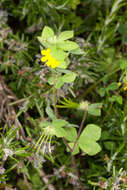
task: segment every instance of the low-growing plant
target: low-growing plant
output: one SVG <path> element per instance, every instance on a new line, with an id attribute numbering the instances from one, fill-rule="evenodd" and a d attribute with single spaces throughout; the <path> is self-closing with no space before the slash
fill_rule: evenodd
<path id="1" fill-rule="evenodd" d="M 63 107 L 70 108 L 74 108 L 82 110 L 84 114 L 81 124 L 78 128 L 78 132 L 74 125 L 68 121 L 62 119 L 58 112 L 57 99 L 57 91 L 66 83 L 70 83 L 74 82 L 75 78 L 78 77 L 76 73 L 71 71 L 67 69 L 70 63 L 69 56 L 71 54 L 83 54 L 79 47 L 77 43 L 68 40 L 73 37 L 73 31 L 64 31 L 57 35 L 55 35 L 52 29 L 46 26 L 43 30 L 41 36 L 37 38 L 41 44 L 41 52 L 42 56 L 41 61 L 45 63 L 50 73 L 48 77 L 48 82 L 51 86 L 50 93 L 52 93 L 52 99 L 45 99 L 48 103 L 46 110 L 48 117 L 45 121 L 40 122 L 40 127 L 42 131 L 42 134 L 36 144 L 34 148 L 37 148 L 36 152 L 38 153 L 40 149 L 43 144 L 48 142 L 49 146 L 49 151 L 51 152 L 50 144 L 52 140 L 53 136 L 63 139 L 63 143 L 65 143 L 66 147 L 71 152 L 73 161 L 77 176 L 79 176 L 75 162 L 75 158 L 74 155 L 79 153 L 79 148 L 86 154 L 90 155 L 94 155 L 101 151 L 99 144 L 95 141 L 98 141 L 101 135 L 101 128 L 94 124 L 88 124 L 84 129 L 84 123 L 88 114 L 92 114 L 97 116 L 100 115 L 100 110 L 102 105 L 97 103 L 95 104 L 91 104 L 86 101 L 79 103 L 79 104 L 74 102 L 65 100 L 64 106 L 59 106 L 59 108 Z M 82 184 L 80 179 L 80 184 L 83 190 L 85 185 Z M 43 151 L 45 152 L 46 147 L 44 145 Z M 54 108 L 54 112 L 51 108 L 52 105 Z"/>
<path id="2" fill-rule="evenodd" d="M 83 0 L 85 1 L 75 0 L 52 0 L 48 1 L 44 0 L 24 0 L 20 1 L 14 0 L 1 0 L 0 5 L 0 109 L 0 189 L 17 188 L 21 190 L 29 189 L 31 190 L 50 189 L 72 189 L 73 187 L 77 189 L 92 189 L 96 190 L 105 189 L 126 189 L 126 181 L 127 160 L 126 156 L 127 116 L 127 109 L 126 96 L 127 84 L 126 21 L 126 0 L 101 1 Z M 42 35 L 40 34 L 43 27 Z"/>

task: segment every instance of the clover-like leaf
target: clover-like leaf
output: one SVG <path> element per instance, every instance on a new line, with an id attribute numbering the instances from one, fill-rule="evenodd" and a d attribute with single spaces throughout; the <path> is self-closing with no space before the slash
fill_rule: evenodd
<path id="1" fill-rule="evenodd" d="M 99 139 L 101 135 L 101 128 L 96 125 L 92 124 L 88 124 L 90 125 L 87 125 L 85 129 L 83 130 L 82 134 L 81 134 L 78 142 L 79 146 L 82 150 L 83 151 L 89 155 L 91 155 L 91 156 L 96 154 L 101 151 L 101 149 L 100 145 L 95 141 L 99 140 Z"/>
<path id="2" fill-rule="evenodd" d="M 66 59 L 68 54 L 59 48 L 58 48 L 54 45 L 53 44 L 50 48 L 51 50 L 51 54 L 57 61 L 61 61 L 60 62 L 65 60 L 65 57 Z"/>
<path id="3" fill-rule="evenodd" d="M 74 142 L 77 136 L 77 132 L 75 128 L 73 127 L 67 127 L 63 129 L 66 131 L 66 135 L 64 137 L 69 141 Z"/>
<path id="4" fill-rule="evenodd" d="M 46 108 L 46 112 L 48 116 L 52 119 L 56 119 L 56 117 L 53 112 L 53 111 L 50 106 L 48 102 L 48 104 Z"/>
<path id="5" fill-rule="evenodd" d="M 75 155 L 79 153 L 79 147 L 78 143 L 75 147 L 73 153 L 72 151 L 72 155 Z M 74 144 L 75 143 L 68 143 L 71 148 L 73 148 Z"/>
<path id="6" fill-rule="evenodd" d="M 56 84 L 55 87 L 57 89 L 61 88 L 64 84 L 64 80 L 63 82 L 62 77 L 59 77 L 59 79 Z"/>
<path id="7" fill-rule="evenodd" d="M 55 86 L 56 89 L 58 89 L 64 85 L 64 83 L 72 83 L 75 79 L 77 75 L 76 73 L 72 72 L 71 73 L 63 75 L 64 76 L 60 76 Z"/>
<path id="8" fill-rule="evenodd" d="M 101 109 L 100 108 L 102 107 L 102 103 L 95 103 L 88 106 L 88 113 L 95 116 L 100 116 L 101 114 Z"/>
<path id="9" fill-rule="evenodd" d="M 74 33 L 73 31 L 65 31 L 61 33 L 58 38 L 59 41 L 63 41 L 69 39 L 73 37 Z"/>
<path id="10" fill-rule="evenodd" d="M 66 136 L 66 130 L 65 132 L 64 128 L 58 126 L 54 126 L 54 132 L 57 137 L 62 137 Z"/>
<path id="11" fill-rule="evenodd" d="M 64 42 L 64 41 L 58 44 L 58 47 L 63 50 L 66 51 L 71 51 L 76 49 L 79 48 L 79 45 L 76 43 L 72 41 L 67 40 L 67 41 Z"/>
<path id="12" fill-rule="evenodd" d="M 45 26 L 42 32 L 41 38 L 42 36 L 43 39 L 47 39 L 54 36 L 54 32 L 50 27 L 46 26 Z"/>
<path id="13" fill-rule="evenodd" d="M 66 75 L 62 76 L 62 80 L 67 83 L 72 83 L 75 79 L 77 75 L 76 73 L 72 72 L 69 74 L 64 74 Z"/>
<path id="14" fill-rule="evenodd" d="M 56 127 L 62 127 L 67 125 L 69 123 L 67 121 L 59 119 L 54 119 L 52 123 L 53 126 Z"/>

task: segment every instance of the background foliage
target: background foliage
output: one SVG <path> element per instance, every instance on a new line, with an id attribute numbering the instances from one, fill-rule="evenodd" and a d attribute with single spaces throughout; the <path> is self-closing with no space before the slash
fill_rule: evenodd
<path id="1" fill-rule="evenodd" d="M 127 52 L 126 48 L 127 42 L 127 2 L 123 0 L 59 0 L 21 0 L 0 0 L 0 106 L 0 189 L 17 189 L 21 190 L 30 189 L 36 190 L 45 189 L 50 189 L 51 184 L 55 186 L 55 189 L 72 189 L 75 184 L 79 186 L 77 178 L 74 174 L 72 166 L 71 155 L 66 149 L 61 140 L 57 140 L 53 137 L 52 150 L 52 155 L 48 154 L 48 147 L 47 154 L 43 157 L 43 147 L 38 154 L 34 154 L 33 148 L 41 134 L 39 123 L 49 116 L 45 109 L 52 101 L 52 97 L 50 94 L 50 85 L 47 83 L 49 72 L 45 66 L 40 61 L 41 57 L 39 43 L 36 37 L 41 35 L 42 30 L 45 25 L 50 26 L 58 35 L 61 31 L 68 30 L 74 30 L 75 38 L 73 39 L 77 42 L 84 53 L 81 55 L 70 56 L 71 62 L 69 69 L 78 74 L 78 76 L 73 84 L 66 84 L 57 92 L 58 104 L 63 105 L 64 109 L 59 107 L 59 113 L 63 118 L 76 125 L 80 125 L 83 115 L 82 111 L 74 108 L 74 104 L 79 104 L 83 101 L 88 101 L 92 104 L 97 103 L 102 103 L 101 110 L 101 116 L 99 109 L 92 109 L 91 114 L 88 114 L 85 124 L 93 123 L 100 126 L 102 131 L 101 138 L 99 142 L 103 150 L 95 156 L 91 157 L 83 153 L 76 155 L 77 164 L 80 174 L 81 179 L 84 185 L 85 189 L 126 189 L 127 171 L 127 108 L 126 93 L 127 69 Z"/>

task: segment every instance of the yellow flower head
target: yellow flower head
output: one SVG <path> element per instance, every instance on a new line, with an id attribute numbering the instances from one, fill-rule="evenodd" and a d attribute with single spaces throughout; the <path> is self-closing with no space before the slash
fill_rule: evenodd
<path id="1" fill-rule="evenodd" d="M 40 51 L 42 52 L 41 53 L 43 56 L 41 59 L 42 62 L 46 62 L 46 64 L 47 66 L 53 68 L 54 69 L 61 63 L 58 61 L 50 54 L 51 50 L 49 48 L 45 50 Z"/>
<path id="2" fill-rule="evenodd" d="M 125 82 L 124 83 L 125 87 L 124 85 L 123 89 L 125 92 L 127 89 L 127 81 Z"/>

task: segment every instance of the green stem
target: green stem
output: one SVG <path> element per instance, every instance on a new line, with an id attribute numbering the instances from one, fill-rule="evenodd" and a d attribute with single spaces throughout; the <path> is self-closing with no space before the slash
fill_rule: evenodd
<path id="1" fill-rule="evenodd" d="M 34 147 L 34 149 L 36 149 L 43 136 L 44 134 L 42 132 L 42 134 L 36 143 Z"/>
<path id="2" fill-rule="evenodd" d="M 36 155 L 38 153 L 45 139 L 46 135 L 43 136 L 45 137 L 43 137 L 39 146 L 36 152 Z"/>

